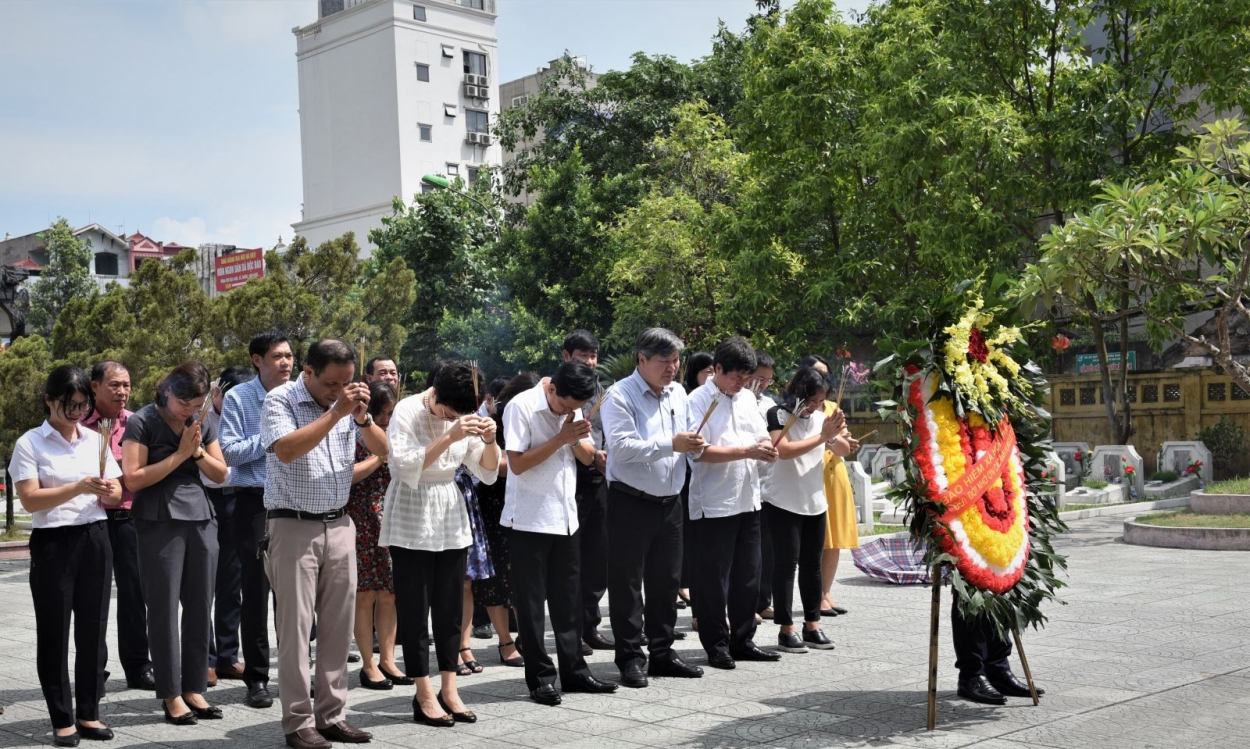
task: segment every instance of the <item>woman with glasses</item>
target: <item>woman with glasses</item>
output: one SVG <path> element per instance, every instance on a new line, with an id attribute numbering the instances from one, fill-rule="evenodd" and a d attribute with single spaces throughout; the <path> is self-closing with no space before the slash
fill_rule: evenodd
<path id="1" fill-rule="evenodd" d="M 774 620 L 780 627 L 777 647 L 785 652 L 804 653 L 810 649 L 830 649 L 834 647 L 820 628 L 822 587 L 821 564 L 826 532 L 828 507 L 824 486 L 824 453 L 827 443 L 837 437 L 845 422 L 840 411 L 826 417 L 824 406 L 829 384 L 817 369 L 805 368 L 798 371 L 787 387 L 782 404 L 770 409 L 767 416 L 769 434 L 777 443 L 778 459 L 772 468 L 770 481 L 764 486 L 763 511 L 772 541 L 774 560 L 772 572 Z M 796 630 L 791 611 L 796 569 L 804 624 L 801 636 Z M 794 423 L 785 431 L 792 418 Z"/>
<path id="2" fill-rule="evenodd" d="M 161 699 L 166 722 L 188 726 L 202 719 L 221 719 L 222 711 L 206 702 L 209 628 L 218 552 L 217 523 L 200 475 L 220 484 L 226 480 L 227 471 L 212 424 L 200 422 L 205 399 L 210 395 L 210 376 L 205 367 L 196 361 L 179 365 L 156 386 L 155 401 L 130 417 L 123 440 L 123 470 L 126 483 L 135 496 L 132 512 L 138 536 L 140 582 L 148 609 L 148 631 L 157 695 Z M 179 635 L 179 603 L 182 608 L 181 641 Z"/>
<path id="3" fill-rule="evenodd" d="M 497 481 L 500 451 L 495 442 L 496 426 L 492 419 L 477 416 L 478 393 L 485 391 L 485 382 L 477 369 L 464 362 L 442 362 L 429 389 L 402 400 L 396 407 L 389 430 L 391 483 L 387 490 L 378 546 L 390 548 L 400 632 L 408 675 L 416 677 L 417 693 L 413 701 L 414 720 L 434 727 L 450 727 L 456 722 L 476 722 L 476 716 L 462 703 L 456 687 L 467 549 L 474 541 L 464 495 L 455 482 L 456 469 L 462 464 L 485 485 Z M 429 673 L 430 613 L 442 689 L 435 695 Z"/>
<path id="4" fill-rule="evenodd" d="M 79 425 L 93 403 L 89 377 L 80 367 L 65 365 L 53 369 L 46 381 L 44 391 L 45 423 L 23 434 L 15 443 L 9 467 L 20 503 L 32 516 L 30 583 L 37 631 L 36 656 L 37 673 L 52 722 L 55 746 L 78 746 L 80 737 L 108 741 L 114 734 L 99 721 L 99 703 L 104 691 L 107 656 L 106 634 L 111 587 L 112 559 L 104 508 L 114 506 L 121 500 L 120 470 L 99 433 Z M 75 643 L 74 676 L 75 708 L 69 675 L 69 644 L 71 616 Z"/>

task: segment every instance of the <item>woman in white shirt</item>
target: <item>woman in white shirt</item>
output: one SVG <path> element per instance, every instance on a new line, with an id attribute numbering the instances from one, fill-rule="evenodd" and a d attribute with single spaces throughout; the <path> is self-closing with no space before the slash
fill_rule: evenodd
<path id="1" fill-rule="evenodd" d="M 763 501 L 763 510 L 773 542 L 774 558 L 773 576 L 774 620 L 781 627 L 777 647 L 785 652 L 804 653 L 810 648 L 831 650 L 834 646 L 819 627 L 822 589 L 821 562 L 825 537 L 827 503 L 823 482 L 824 449 L 827 442 L 836 438 L 845 423 L 840 411 L 828 419 L 821 408 L 829 390 L 825 377 L 813 368 L 802 368 L 794 376 L 784 394 L 784 404 L 770 409 L 767 418 L 770 435 L 777 445 L 779 459 L 775 462 Z M 802 636 L 796 633 L 791 611 L 796 566 L 804 620 Z M 787 434 L 782 436 L 786 425 L 796 412 L 797 418 Z"/>
<path id="2" fill-rule="evenodd" d="M 390 548 L 400 631 L 408 675 L 416 678 L 417 693 L 413 700 L 414 720 L 431 726 L 450 727 L 456 722 L 476 722 L 476 716 L 461 702 L 456 686 L 467 548 L 474 542 L 464 498 L 454 479 L 457 467 L 463 465 L 484 484 L 495 483 L 501 454 L 495 442 L 496 426 L 492 419 L 477 416 L 477 393 L 485 391 L 485 382 L 475 368 L 464 362 L 442 362 L 433 379 L 433 386 L 422 393 L 403 399 L 396 407 L 389 427 L 391 483 L 387 490 L 378 546 Z M 428 668 L 431 610 L 433 615 L 433 635 L 442 689 L 435 695 Z"/>
<path id="3" fill-rule="evenodd" d="M 9 468 L 21 504 L 32 516 L 30 584 L 37 628 L 37 673 L 52 721 L 55 746 L 78 746 L 80 736 L 99 740 L 113 739 L 113 732 L 99 721 L 99 702 L 103 694 L 107 656 L 106 635 L 112 576 L 112 556 L 104 509 L 121 501 L 120 468 L 109 450 L 101 450 L 101 435 L 78 424 L 92 406 L 90 379 L 81 368 L 65 364 L 52 370 L 45 384 L 44 406 L 47 417 L 42 425 L 23 434 L 15 443 Z M 71 613 L 76 653 L 74 667 L 75 710 L 68 669 Z"/>

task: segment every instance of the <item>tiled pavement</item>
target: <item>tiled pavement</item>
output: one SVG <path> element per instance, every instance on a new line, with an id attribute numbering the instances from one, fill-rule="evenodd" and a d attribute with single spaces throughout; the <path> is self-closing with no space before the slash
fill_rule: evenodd
<path id="1" fill-rule="evenodd" d="M 411 723 L 411 686 L 386 693 L 350 690 L 351 721 L 375 733 L 374 745 L 437 748 L 457 746 L 490 747 L 803 747 L 848 746 L 1006 749 L 1010 747 L 1250 747 L 1250 553 L 1151 549 L 1124 545 L 1120 539 L 1121 519 L 1078 521 L 1058 545 L 1071 560 L 1066 606 L 1050 606 L 1048 627 L 1024 635 L 1031 667 L 1048 692 L 1039 708 L 1020 698 L 999 709 L 957 700 L 947 612 L 943 614 L 938 731 L 924 731 L 929 591 L 923 587 L 896 587 L 868 582 L 847 560 L 839 574 L 838 598 L 852 613 L 824 623 L 836 651 L 785 656 L 779 664 L 742 664 L 733 672 L 710 670 L 702 680 L 655 679 L 651 687 L 607 696 L 571 695 L 556 709 L 528 701 L 519 671 L 497 666 L 492 641 L 474 641 L 476 654 L 489 668 L 462 681 L 462 696 L 481 717 L 477 725 L 435 730 Z M 103 718 L 118 734 L 109 746 L 282 747 L 278 708 L 257 711 L 242 706 L 243 689 L 228 682 L 209 691 L 210 701 L 224 706 L 226 719 L 178 729 L 164 724 L 155 697 L 126 689 L 115 661 Z M 50 726 L 35 676 L 33 657 L 35 636 L 25 562 L 0 561 L 0 704 L 0 747 L 50 744 Z M 592 657 L 592 669 L 601 679 L 617 677 L 609 653 Z M 691 663 L 705 661 L 693 635 L 679 649 Z M 762 645 L 774 645 L 777 627 L 765 622 L 756 639 Z"/>

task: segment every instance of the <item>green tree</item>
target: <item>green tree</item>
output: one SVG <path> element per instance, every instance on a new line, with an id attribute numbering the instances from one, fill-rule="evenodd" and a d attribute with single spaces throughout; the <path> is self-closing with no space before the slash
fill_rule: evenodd
<path id="1" fill-rule="evenodd" d="M 39 425 L 45 417 L 42 397 L 44 385 L 48 374 L 52 367 L 53 358 L 47 341 L 39 335 L 18 338 L 4 352 L 0 352 L 0 458 L 7 462 L 12 453 L 13 444 L 24 432 Z"/>
<path id="2" fill-rule="evenodd" d="M 49 259 L 31 288 L 28 321 L 33 331 L 50 332 L 58 315 L 71 300 L 91 294 L 97 288 L 90 275 L 92 257 L 89 242 L 74 235 L 73 230 L 65 218 L 59 216 L 41 236 Z"/>

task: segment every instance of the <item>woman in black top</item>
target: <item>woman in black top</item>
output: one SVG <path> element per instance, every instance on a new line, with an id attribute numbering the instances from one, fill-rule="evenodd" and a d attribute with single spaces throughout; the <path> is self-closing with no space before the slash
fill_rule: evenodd
<path id="1" fill-rule="evenodd" d="M 140 580 L 148 610 L 148 633 L 158 697 L 162 700 L 166 721 L 179 725 L 194 724 L 199 719 L 221 719 L 221 709 L 209 705 L 203 695 L 207 687 L 206 661 L 218 546 L 216 521 L 199 473 L 217 483 L 225 482 L 227 471 L 212 425 L 198 420 L 210 388 L 208 371 L 199 362 L 187 362 L 177 367 L 158 384 L 155 401 L 130 417 L 123 439 L 123 471 L 126 484 L 135 494 L 132 513 L 137 530 Z M 182 636 L 180 645 L 178 606 L 182 604 Z"/>

